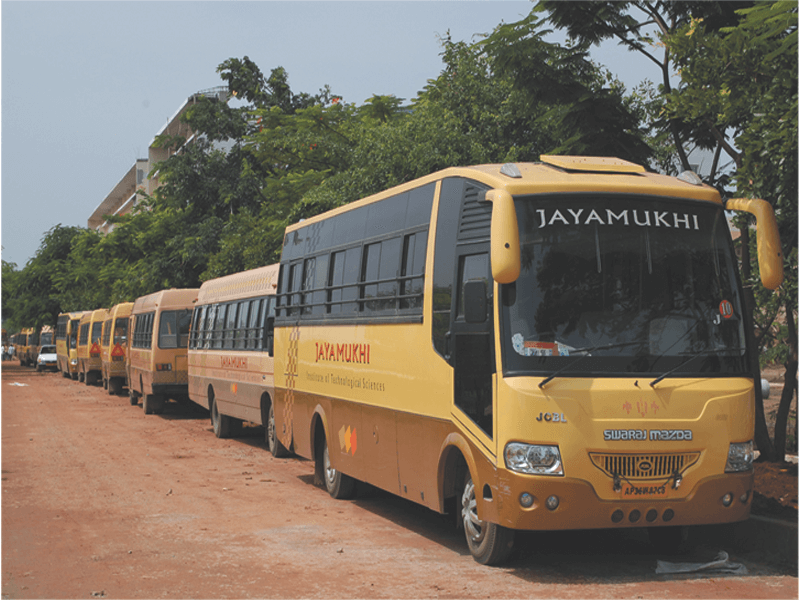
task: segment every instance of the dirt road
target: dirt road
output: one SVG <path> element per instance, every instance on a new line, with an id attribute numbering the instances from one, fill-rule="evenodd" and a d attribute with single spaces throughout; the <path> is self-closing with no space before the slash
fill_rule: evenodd
<path id="1" fill-rule="evenodd" d="M 2 592 L 4 598 L 210 598 L 233 597 L 384 598 L 572 597 L 585 598 L 797 598 L 797 569 L 759 556 L 730 556 L 749 567 L 749 576 L 655 575 L 656 557 L 641 534 L 603 531 L 521 536 L 519 555 L 503 568 L 486 568 L 475 563 L 449 519 L 364 485 L 354 501 L 335 501 L 313 484 L 313 464 L 295 459 L 274 459 L 265 448 L 262 428 L 246 428 L 246 435 L 236 440 L 216 440 L 205 414 L 170 403 L 162 416 L 146 416 L 125 397 L 109 397 L 101 387 L 89 387 L 52 373 L 38 374 L 14 363 L 2 362 Z M 719 549 L 700 545 L 692 558 L 712 558 Z"/>

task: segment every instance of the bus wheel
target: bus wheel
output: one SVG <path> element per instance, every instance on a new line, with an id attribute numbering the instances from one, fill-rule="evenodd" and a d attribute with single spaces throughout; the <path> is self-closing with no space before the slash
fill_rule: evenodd
<path id="1" fill-rule="evenodd" d="M 107 390 L 109 389 L 109 382 L 108 378 L 103 377 L 102 381 L 103 383 L 103 388 Z"/>
<path id="2" fill-rule="evenodd" d="M 129 389 L 129 397 L 130 405 L 135 406 L 139 405 L 138 404 L 138 395 L 133 389 Z"/>
<path id="3" fill-rule="evenodd" d="M 478 563 L 486 565 L 495 565 L 501 563 L 509 557 L 513 549 L 514 543 L 514 530 L 506 528 L 497 524 L 485 522 L 478 518 L 477 510 L 476 491 L 470 474 L 467 472 L 461 498 L 461 509 L 462 521 L 468 546 L 473 557 Z"/>
<path id="4" fill-rule="evenodd" d="M 270 402 L 269 414 L 265 428 L 266 432 L 266 441 L 272 455 L 277 458 L 281 458 L 289 456 L 290 453 L 280 441 L 276 433 L 275 426 L 274 405 Z"/>
<path id="5" fill-rule="evenodd" d="M 230 417 L 219 413 L 217 404 L 213 396 L 209 396 L 209 401 L 211 406 L 210 411 L 211 422 L 214 433 L 216 437 L 222 439 L 231 437 L 231 421 Z"/>
<path id="6" fill-rule="evenodd" d="M 85 373 L 79 371 L 77 375 L 78 381 L 81 382 L 85 382 Z"/>
<path id="7" fill-rule="evenodd" d="M 667 527 L 652 527 L 648 528 L 648 535 L 651 545 L 660 553 L 673 555 L 682 553 L 688 538 L 688 528 L 680 526 L 669 526 Z"/>
<path id="8" fill-rule="evenodd" d="M 323 439 L 323 451 L 318 455 L 317 460 L 322 460 L 322 470 L 324 477 L 325 486 L 330 496 L 336 499 L 349 499 L 354 495 L 356 480 L 349 476 L 342 473 L 331 466 L 327 440 Z"/>

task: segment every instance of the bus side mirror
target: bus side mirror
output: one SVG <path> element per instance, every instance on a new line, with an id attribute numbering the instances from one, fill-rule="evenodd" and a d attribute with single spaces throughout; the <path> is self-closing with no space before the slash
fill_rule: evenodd
<path id="1" fill-rule="evenodd" d="M 780 244 L 780 238 L 772 206 L 767 201 L 760 199 L 729 199 L 725 205 L 725 209 L 747 212 L 754 215 L 757 221 L 757 251 L 760 275 L 762 283 L 766 289 L 775 290 L 783 281 L 784 276 L 783 267 L 783 256 Z"/>
<path id="2" fill-rule="evenodd" d="M 504 284 L 513 283 L 519 277 L 521 266 L 519 235 L 516 212 L 512 195 L 505 190 L 499 189 L 492 189 L 486 193 L 486 200 L 492 202 L 491 231 L 491 267 L 493 279 L 499 283 Z"/>
<path id="3" fill-rule="evenodd" d="M 486 283 L 480 279 L 466 281 L 463 288 L 464 302 L 464 317 L 466 322 L 476 324 L 485 323 L 487 316 L 487 296 Z"/>

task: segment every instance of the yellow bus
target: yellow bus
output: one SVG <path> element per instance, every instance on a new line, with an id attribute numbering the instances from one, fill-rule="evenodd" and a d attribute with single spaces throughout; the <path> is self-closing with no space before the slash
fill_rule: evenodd
<path id="1" fill-rule="evenodd" d="M 274 456 L 286 455 L 285 449 L 277 445 L 274 434 L 272 400 L 274 396 L 273 365 L 273 327 L 278 268 L 276 264 L 207 281 L 201 285 L 193 315 L 188 354 L 189 396 L 192 401 L 209 410 L 214 433 L 217 437 L 224 438 L 236 435 L 245 421 L 264 425 L 268 444 Z"/>
<path id="2" fill-rule="evenodd" d="M 80 320 L 84 313 L 82 310 L 77 312 L 60 313 L 57 319 L 56 334 L 56 344 L 58 363 L 58 369 L 64 377 L 78 378 L 78 368 L 77 349 L 78 335 L 80 327 Z"/>
<path id="3" fill-rule="evenodd" d="M 30 359 L 31 366 L 36 366 L 38 372 L 39 370 L 38 358 L 41 346 L 55 346 L 55 341 L 54 337 L 55 333 L 53 327 L 50 325 L 43 325 L 38 332 L 35 338 L 36 342 L 35 345 L 30 345 L 29 348 L 28 355 Z"/>
<path id="4" fill-rule="evenodd" d="M 483 564 L 501 563 L 513 549 L 514 531 L 646 527 L 655 546 L 678 548 L 689 525 L 734 522 L 748 518 L 753 490 L 754 380 L 756 359 L 724 209 L 746 210 L 758 216 L 760 275 L 772 290 L 782 282 L 782 261 L 773 212 L 765 201 L 722 201 L 718 192 L 688 172 L 676 178 L 646 172 L 641 166 L 613 158 L 543 156 L 540 163 L 489 165 L 447 169 L 287 227 L 282 252 L 275 322 L 275 427 L 280 444 L 315 463 L 315 477 L 335 497 L 349 497 L 359 479 L 440 512 L 455 511 L 474 559 Z"/>
<path id="5" fill-rule="evenodd" d="M 136 299 L 132 308 L 129 329 L 129 345 L 127 359 L 129 397 L 132 405 L 137 405 L 140 397 L 145 414 L 161 413 L 165 401 L 170 398 L 180 402 L 188 401 L 188 383 L 187 350 L 192 311 L 197 297 L 198 289 L 170 289 L 161 291 Z"/>
<path id="6" fill-rule="evenodd" d="M 101 378 L 102 369 L 101 352 L 102 327 L 107 315 L 107 309 L 98 309 L 86 312 L 81 316 L 77 351 L 78 363 L 78 380 L 83 382 L 87 385 L 91 385 Z"/>
<path id="7" fill-rule="evenodd" d="M 133 301 L 115 305 L 107 311 L 107 317 L 103 325 L 101 348 L 101 367 L 103 384 L 109 395 L 120 394 L 123 388 L 127 383 L 126 350 L 128 343 L 128 327 L 130 315 L 133 307 Z"/>
<path id="8" fill-rule="evenodd" d="M 51 325 L 43 325 L 40 330 L 39 335 L 39 346 L 48 345 L 55 345 L 55 331 Z"/>
<path id="9" fill-rule="evenodd" d="M 35 366 L 36 360 L 36 352 L 38 348 L 38 336 L 36 328 L 24 328 L 16 337 L 17 341 L 15 351 L 21 366 Z"/>

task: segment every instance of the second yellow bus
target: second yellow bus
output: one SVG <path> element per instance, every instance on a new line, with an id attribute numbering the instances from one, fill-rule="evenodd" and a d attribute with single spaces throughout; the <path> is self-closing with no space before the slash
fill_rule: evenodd
<path id="1" fill-rule="evenodd" d="M 188 401 L 187 348 L 192 311 L 197 297 L 198 289 L 173 289 L 156 292 L 137 299 L 132 308 L 129 329 L 129 345 L 127 362 L 129 397 L 132 405 L 138 404 L 138 399 L 142 397 L 142 403 L 145 414 L 162 412 L 165 401 L 170 398 L 180 401 Z"/>
<path id="2" fill-rule="evenodd" d="M 264 424 L 270 450 L 277 456 L 285 455 L 285 450 L 274 435 L 273 328 L 278 265 L 272 265 L 207 281 L 201 286 L 193 317 L 189 353 L 189 395 L 191 400 L 210 411 L 214 433 L 218 437 L 228 437 L 236 434 L 244 421 Z"/>

